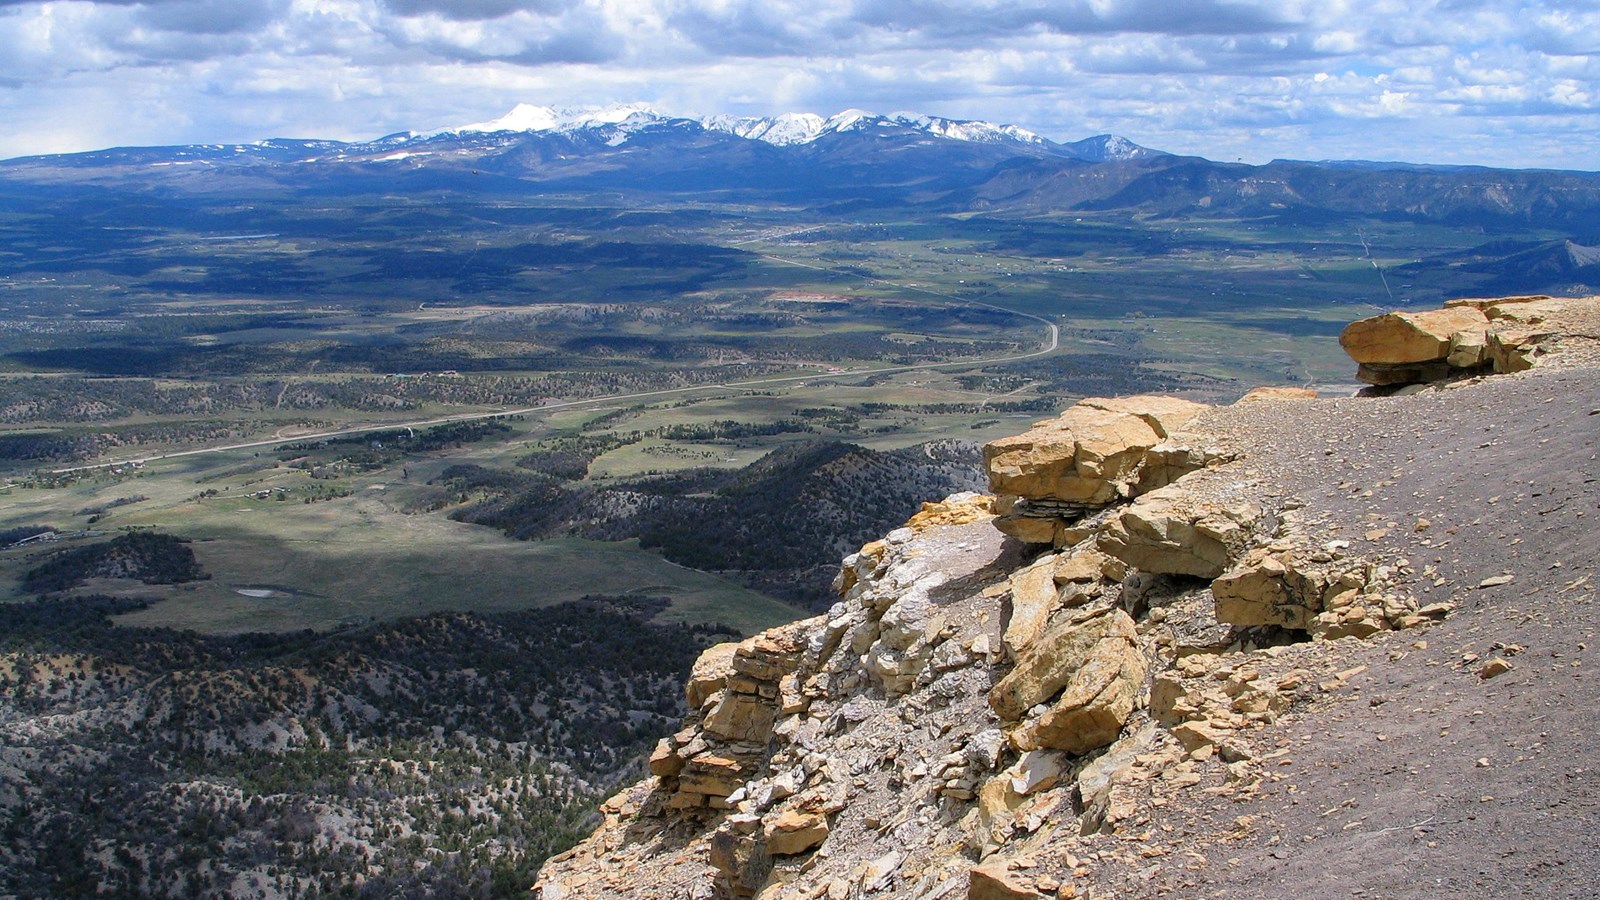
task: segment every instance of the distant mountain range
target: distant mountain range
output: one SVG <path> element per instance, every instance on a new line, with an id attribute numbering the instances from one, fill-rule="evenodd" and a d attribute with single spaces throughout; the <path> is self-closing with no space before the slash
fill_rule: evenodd
<path id="1" fill-rule="evenodd" d="M 1110 134 L 1059 144 L 1018 126 L 904 113 L 882 115 L 852 109 L 827 118 L 803 112 L 761 117 L 677 117 L 634 106 L 566 110 L 523 104 L 492 121 L 355 142 L 277 139 L 247 144 L 111 149 L 78 154 L 28 157 L 0 162 L 0 183 L 87 184 L 119 190 L 214 194 L 233 188 L 223 176 L 248 179 L 240 190 L 350 194 L 372 192 L 453 190 L 495 194 L 584 193 L 682 195 L 727 202 L 769 202 L 836 213 L 910 205 L 929 212 L 1122 212 L 1153 217 L 1258 218 L 1298 225 L 1374 216 L 1482 227 L 1531 222 L 1563 229 L 1577 246 L 1600 245 L 1600 174 L 1358 161 L 1275 161 L 1258 167 L 1169 154 Z"/>
<path id="2" fill-rule="evenodd" d="M 391 136 L 388 140 L 424 139 L 473 134 L 517 133 L 551 135 L 583 135 L 602 138 L 608 146 L 619 146 L 636 137 L 662 133 L 692 133 L 696 128 L 780 147 L 808 145 L 830 136 L 855 133 L 875 138 L 940 138 L 954 141 L 999 145 L 1094 163 L 1167 155 L 1114 135 L 1101 135 L 1066 144 L 1053 142 L 1019 126 L 906 113 L 881 115 L 853 108 L 829 117 L 808 113 L 786 113 L 767 117 L 713 116 L 694 119 L 661 114 L 639 104 L 596 108 L 562 109 L 521 103 L 505 115 L 494 120 L 419 134 L 413 133 Z"/>

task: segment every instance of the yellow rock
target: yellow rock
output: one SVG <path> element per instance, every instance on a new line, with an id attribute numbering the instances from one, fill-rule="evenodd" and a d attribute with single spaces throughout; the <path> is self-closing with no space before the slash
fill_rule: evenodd
<path id="1" fill-rule="evenodd" d="M 711 695 L 722 689 L 726 679 L 733 672 L 732 663 L 734 653 L 739 645 L 735 642 L 727 642 L 714 645 L 703 652 L 693 665 L 686 688 L 687 701 L 691 710 L 698 710 Z"/>
<path id="2" fill-rule="evenodd" d="M 1508 672 L 1513 669 L 1512 664 L 1502 658 L 1496 657 L 1485 663 L 1479 670 L 1479 677 L 1486 680 Z"/>
<path id="3" fill-rule="evenodd" d="M 1527 370 L 1533 367 L 1535 359 L 1545 343 L 1556 336 L 1547 330 L 1528 327 L 1496 328 L 1488 334 L 1488 353 L 1496 373 L 1513 373 Z"/>
<path id="4" fill-rule="evenodd" d="M 766 826 L 765 832 L 767 852 L 773 855 L 790 855 L 805 852 L 822 844 L 830 833 L 826 817 L 823 813 L 792 808 L 783 812 Z"/>
<path id="5" fill-rule="evenodd" d="M 968 900 L 1041 900 L 1045 896 L 1031 886 L 1031 878 L 1026 880 L 1008 869 L 1004 860 L 992 859 L 970 869 Z"/>
<path id="6" fill-rule="evenodd" d="M 994 497 L 980 494 L 955 495 L 940 502 L 924 502 L 919 512 L 915 514 L 906 522 L 906 526 L 920 532 L 930 527 L 963 525 L 984 520 L 994 515 Z"/>
<path id="7" fill-rule="evenodd" d="M 1359 320 L 1346 327 L 1338 339 L 1342 347 L 1358 363 L 1388 365 L 1419 363 L 1445 360 L 1450 353 L 1451 339 L 1457 332 L 1487 331 L 1489 317 L 1477 307 L 1464 305 L 1420 312 L 1394 312 Z"/>
<path id="8" fill-rule="evenodd" d="M 1160 438 L 1165 439 L 1180 430 L 1199 414 L 1207 409 L 1206 405 L 1168 395 L 1135 395 L 1115 398 L 1085 398 L 1078 405 L 1137 416 L 1152 428 Z"/>
<path id="9" fill-rule="evenodd" d="M 1101 580 L 1104 574 L 1107 557 L 1093 547 L 1083 547 L 1068 555 L 1057 557 L 1053 573 L 1054 580 L 1058 585 L 1074 582 L 1092 582 Z"/>
<path id="10" fill-rule="evenodd" d="M 1132 478 L 1146 451 L 1160 442 L 1160 435 L 1140 416 L 1076 404 L 1058 418 L 1041 422 L 1024 434 L 994 441 L 984 447 L 984 458 L 993 492 L 1033 499 L 1050 499 L 1091 506 L 1108 504 L 1119 497 L 1119 488 Z"/>
<path id="11" fill-rule="evenodd" d="M 1260 508 L 1251 503 L 1219 504 L 1197 497 L 1179 485 L 1172 485 L 1142 496 L 1108 524 L 1099 537 L 1098 548 L 1136 570 L 1157 574 L 1175 574 L 1214 578 L 1226 571 L 1234 555 L 1248 543 L 1251 527 L 1262 515 Z"/>
<path id="12" fill-rule="evenodd" d="M 678 754 L 669 739 L 662 739 L 657 745 L 649 760 L 649 770 L 651 774 L 661 777 L 670 777 L 678 775 L 684 767 L 685 762 Z"/>
<path id="13" fill-rule="evenodd" d="M 1062 520 L 1055 518 L 1016 515 L 999 517 L 994 520 L 995 527 L 1002 532 L 1026 544 L 1045 545 L 1060 545 L 1059 538 L 1062 528 Z"/>
<path id="14" fill-rule="evenodd" d="M 1147 668 L 1132 619 L 1120 609 L 1101 608 L 1055 624 L 1038 637 L 1020 657 L 1015 667 L 990 691 L 989 703 L 1004 722 L 1019 723 L 1031 708 L 1056 696 L 1050 707 L 1036 720 L 1022 724 L 1011 733 L 1012 744 L 1023 750 L 1050 748 L 1081 755 L 1112 743 L 1136 707 Z"/>
<path id="15" fill-rule="evenodd" d="M 754 695 L 736 693 L 728 691 L 705 718 L 702 726 L 706 732 L 730 740 L 764 744 L 770 738 L 778 713 L 777 704 Z"/>
<path id="16" fill-rule="evenodd" d="M 1046 556 L 1033 564 L 1012 574 L 1009 578 L 1011 598 L 1011 617 L 1004 635 L 1005 644 L 1015 657 L 1043 631 L 1051 615 L 1059 606 L 1060 596 L 1054 577 L 1056 557 Z"/>

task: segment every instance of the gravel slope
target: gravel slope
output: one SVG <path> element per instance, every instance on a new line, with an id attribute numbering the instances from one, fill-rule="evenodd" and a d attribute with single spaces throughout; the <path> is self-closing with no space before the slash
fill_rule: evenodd
<path id="1" fill-rule="evenodd" d="M 1291 748 L 1277 764 L 1281 779 L 1256 799 L 1226 804 L 1192 795 L 1166 809 L 1161 823 L 1176 833 L 1217 834 L 1254 815 L 1240 838 L 1204 849 L 1205 863 L 1164 861 L 1120 873 L 1118 895 L 1245 898 L 1510 896 L 1592 898 L 1600 888 L 1600 748 L 1594 734 L 1600 702 L 1600 632 L 1595 571 L 1600 552 L 1600 369 L 1567 368 L 1491 377 L 1404 397 L 1246 403 L 1209 413 L 1201 428 L 1249 448 L 1246 468 L 1266 493 L 1301 499 L 1313 531 L 1414 571 L 1414 590 L 1423 603 L 1452 600 L 1457 610 L 1436 628 L 1329 644 L 1328 672 L 1367 667 L 1327 698 L 1257 733 L 1260 745 Z M 1498 655 L 1513 664 L 1511 672 L 1486 680 L 1478 674 L 1483 662 Z"/>

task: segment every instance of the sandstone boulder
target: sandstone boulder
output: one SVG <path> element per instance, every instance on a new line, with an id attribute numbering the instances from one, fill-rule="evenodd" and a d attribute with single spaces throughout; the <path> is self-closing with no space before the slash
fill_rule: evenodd
<path id="1" fill-rule="evenodd" d="M 1157 728 L 1148 722 L 1144 727 L 1119 740 L 1104 753 L 1085 766 L 1079 774 L 1077 783 L 1078 793 L 1077 802 L 1080 814 L 1080 832 L 1085 835 L 1097 832 L 1114 830 L 1118 818 L 1112 814 L 1114 789 L 1129 779 L 1135 767 L 1137 757 L 1149 751 L 1155 745 Z"/>
<path id="2" fill-rule="evenodd" d="M 1055 419 L 1041 421 L 1026 433 L 992 442 L 983 451 L 992 490 L 999 494 L 1035 500 L 1052 500 L 1087 508 L 1107 505 L 1128 493 L 1147 452 L 1202 412 L 1206 406 L 1172 397 L 1138 396 L 1114 399 L 1092 398 L 1079 402 Z"/>
<path id="3" fill-rule="evenodd" d="M 1309 627 L 1312 617 L 1322 611 L 1325 585 L 1302 572 L 1283 556 L 1263 551 L 1251 553 L 1239 566 L 1212 581 L 1217 621 L 1240 626 L 1276 625 L 1285 628 L 1303 630 Z"/>
<path id="4" fill-rule="evenodd" d="M 935 526 L 948 526 L 968 524 L 990 518 L 994 515 L 994 497 L 972 492 L 964 492 L 950 496 L 941 501 L 923 503 L 919 511 L 908 520 L 905 526 L 919 532 Z"/>
<path id="5" fill-rule="evenodd" d="M 1534 327 L 1508 327 L 1495 329 L 1488 334 L 1487 354 L 1493 364 L 1493 370 L 1500 374 L 1520 372 L 1532 368 L 1537 357 L 1548 349 L 1548 345 L 1558 339 L 1558 335 L 1548 330 Z"/>
<path id="6" fill-rule="evenodd" d="M 687 703 L 691 710 L 700 709 L 711 695 L 722 689 L 726 679 L 732 672 L 732 658 L 738 646 L 738 642 L 725 642 L 713 646 L 702 652 L 692 667 L 686 688 Z"/>
<path id="7" fill-rule="evenodd" d="M 758 680 L 775 683 L 785 675 L 795 670 L 806 644 L 806 638 L 819 622 L 815 619 L 806 619 L 758 634 L 738 644 L 733 655 L 731 666 L 734 671 Z"/>
<path id="8" fill-rule="evenodd" d="M 1107 572 L 1109 558 L 1091 545 L 1075 548 L 1072 553 L 1056 557 L 1052 577 L 1057 585 L 1092 583 L 1110 577 Z"/>
<path id="9" fill-rule="evenodd" d="M 830 833 L 826 816 L 822 812 L 792 808 L 784 811 L 767 824 L 764 829 L 767 853 L 778 856 L 798 854 L 808 851 L 822 844 Z"/>
<path id="10" fill-rule="evenodd" d="M 1044 629 L 1051 615 L 1059 607 L 1060 597 L 1054 577 L 1057 561 L 1053 555 L 1048 555 L 1029 566 L 1011 574 L 1009 580 L 1011 599 L 1011 615 L 1004 634 L 1004 642 L 1015 659 Z"/>
<path id="11" fill-rule="evenodd" d="M 1167 439 L 1179 431 L 1198 415 L 1206 409 L 1206 405 L 1167 395 L 1135 395 L 1126 397 L 1108 398 L 1086 398 L 1077 405 L 1136 416 L 1152 428 L 1160 438 Z"/>
<path id="12" fill-rule="evenodd" d="M 670 738 L 664 738 L 659 742 L 649 758 L 648 766 L 651 774 L 660 777 L 675 777 L 684 769 L 685 760 L 679 755 Z"/>
<path id="13" fill-rule="evenodd" d="M 688 760 L 679 778 L 679 793 L 725 798 L 741 787 L 745 781 L 759 767 L 759 760 L 748 758 L 725 751 L 703 753 Z"/>
<path id="14" fill-rule="evenodd" d="M 1076 404 L 1056 419 L 1042 422 L 1023 434 L 994 441 L 984 447 L 984 457 L 992 491 L 1021 497 L 1059 500 L 1087 507 L 1107 505 L 1119 497 L 1118 487 L 1131 479 L 1146 451 L 1160 442 L 1160 435 L 1141 417 Z"/>
<path id="15" fill-rule="evenodd" d="M 990 705 L 1004 722 L 1018 723 L 1009 736 L 1014 746 L 1022 750 L 1049 748 L 1080 755 L 1112 743 L 1136 707 L 1147 668 L 1132 619 L 1120 609 L 1102 608 L 1086 611 L 1052 625 L 1027 647 L 1014 668 L 989 692 Z M 1023 721 L 1031 709 L 1055 698 L 1036 719 Z"/>
<path id="16" fill-rule="evenodd" d="M 1038 516 L 1015 514 L 998 517 L 993 524 L 1002 532 L 1026 544 L 1039 545 L 1059 546 L 1063 521 L 1054 515 Z"/>
<path id="17" fill-rule="evenodd" d="M 1011 871 L 1003 860 L 993 859 L 970 869 L 968 900 L 1043 900 L 1044 896 L 1019 874 Z"/>
<path id="18" fill-rule="evenodd" d="M 1061 779 L 1068 767 L 1063 754 L 1046 750 L 1032 750 L 1023 754 L 1010 770 L 1011 776 L 1010 789 L 1018 795 L 1024 797 L 1053 788 Z"/>
<path id="19" fill-rule="evenodd" d="M 1249 543 L 1252 529 L 1263 514 L 1261 508 L 1250 502 L 1223 503 L 1203 498 L 1177 485 L 1169 486 L 1140 497 L 1105 527 L 1098 540 L 1099 549 L 1134 569 L 1150 573 L 1214 578 L 1222 574 Z"/>
<path id="20" fill-rule="evenodd" d="M 754 743 L 765 743 L 770 736 L 778 714 L 777 703 L 753 693 L 741 693 L 730 690 L 725 692 L 704 719 L 701 727 L 708 733 L 727 740 Z"/>
<path id="21" fill-rule="evenodd" d="M 1487 333 L 1474 330 L 1459 332 L 1452 336 L 1449 352 L 1446 361 L 1449 367 L 1466 369 L 1477 367 L 1490 360 Z"/>
<path id="22" fill-rule="evenodd" d="M 1231 461 L 1236 457 L 1213 447 L 1169 440 L 1159 444 L 1147 451 L 1134 488 L 1131 493 L 1136 496 L 1146 494 L 1171 484 L 1187 474 Z"/>
<path id="23" fill-rule="evenodd" d="M 1488 326 L 1488 316 L 1476 307 L 1463 305 L 1419 312 L 1393 312 L 1356 321 L 1345 328 L 1339 339 L 1341 346 L 1358 363 L 1388 366 L 1444 361 L 1449 356 L 1452 337 L 1460 332 L 1484 332 Z"/>

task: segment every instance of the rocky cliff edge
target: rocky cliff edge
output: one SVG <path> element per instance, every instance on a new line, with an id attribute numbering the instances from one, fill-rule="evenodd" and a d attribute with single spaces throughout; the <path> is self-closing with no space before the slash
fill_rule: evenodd
<path id="1" fill-rule="evenodd" d="M 1600 755 L 1590 738 L 1600 679 L 1595 601 L 1600 420 L 1600 298 L 1461 301 L 1434 313 L 1396 313 L 1353 324 L 1342 340 L 1371 382 L 1435 382 L 1397 396 L 1321 399 L 1302 389 L 1261 389 L 1224 408 L 1167 397 L 1092 398 L 984 450 L 993 495 L 954 495 L 844 560 L 830 613 L 706 651 L 686 688 L 692 715 L 650 758 L 650 776 L 606 801 L 596 833 L 546 865 L 534 893 L 543 900 L 587 898 L 925 898 L 1475 896 L 1494 891 L 1584 897 L 1600 877 Z"/>

